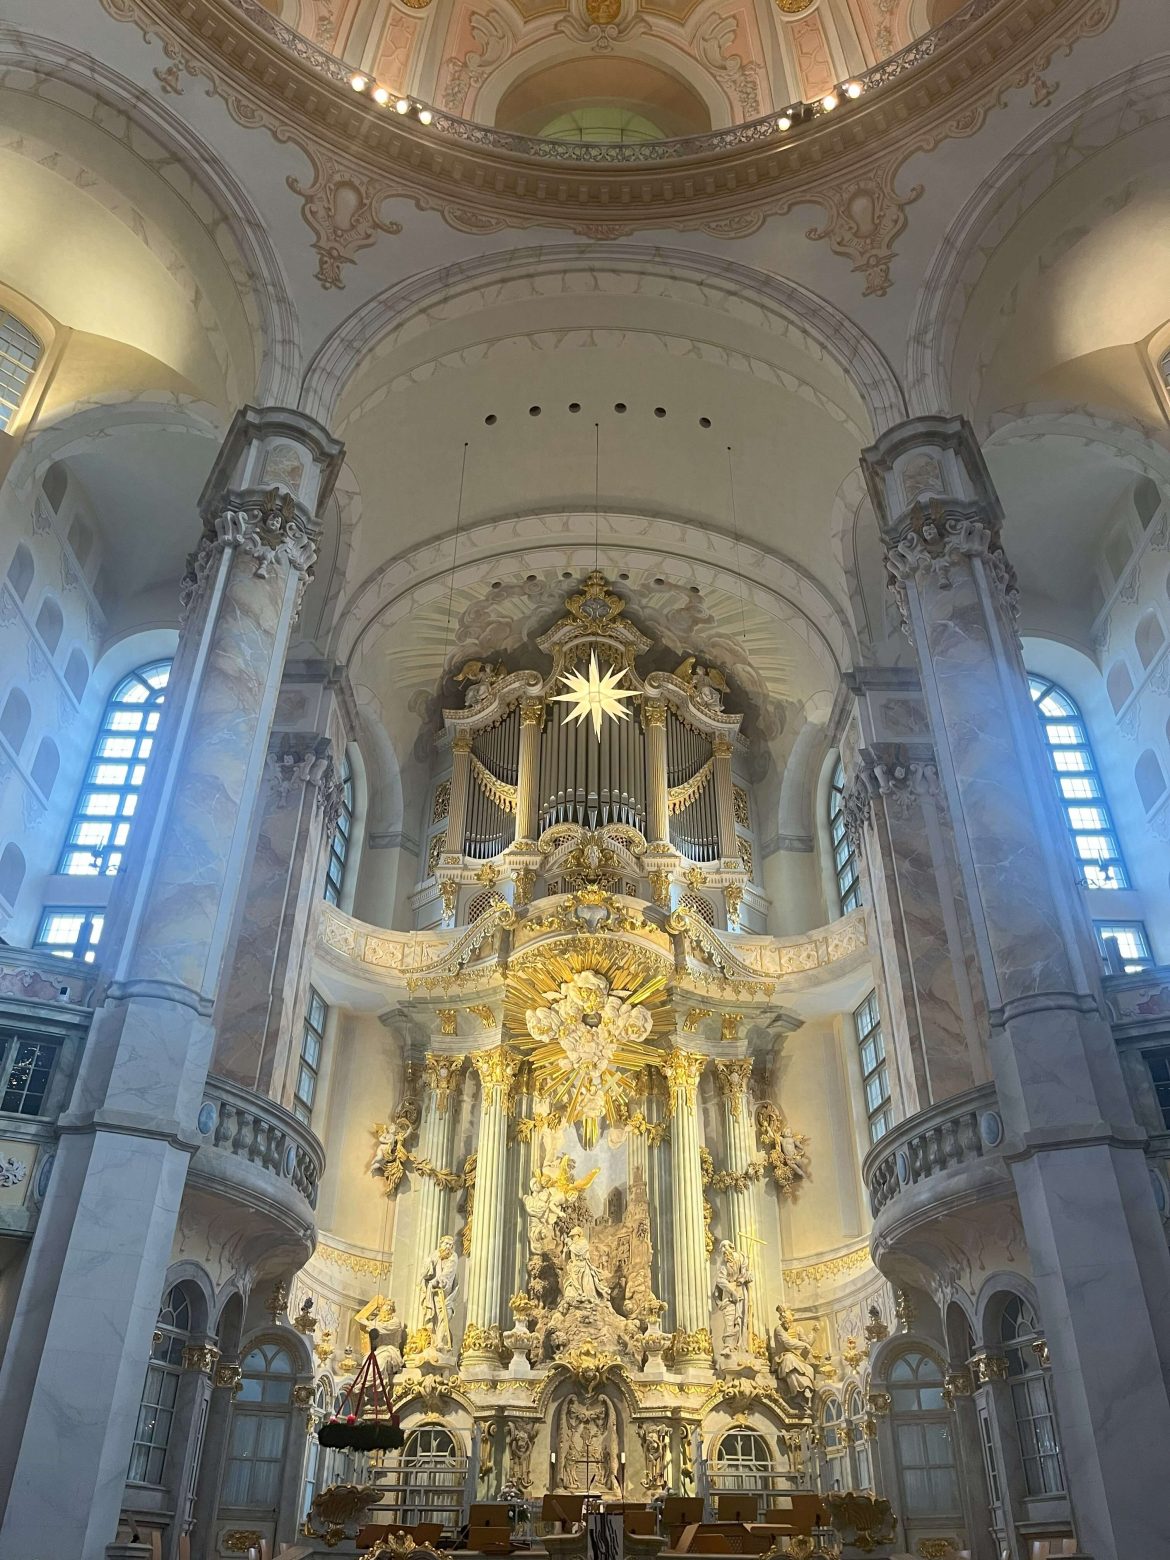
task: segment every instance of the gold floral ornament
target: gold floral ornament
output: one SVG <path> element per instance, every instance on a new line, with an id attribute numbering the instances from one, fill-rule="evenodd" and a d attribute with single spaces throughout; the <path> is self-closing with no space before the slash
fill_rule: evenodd
<path id="1" fill-rule="evenodd" d="M 655 1020 L 643 1003 L 664 985 L 665 975 L 653 974 L 637 989 L 618 990 L 596 969 L 576 971 L 556 989 L 543 992 L 544 1002 L 525 1010 L 525 1027 L 533 1044 L 529 1049 L 536 1090 L 562 1111 L 567 1122 L 582 1122 L 582 1135 L 587 1147 L 596 1142 L 602 1116 L 617 1125 L 628 1116 L 627 1101 L 635 1086 L 627 1074 L 651 1063 L 658 1054 L 646 1044 Z"/>
<path id="2" fill-rule="evenodd" d="M 561 679 L 570 692 L 554 696 L 554 702 L 565 702 L 571 706 L 563 719 L 580 722 L 589 719 L 592 723 L 596 738 L 600 741 L 604 718 L 629 719 L 629 712 L 620 701 L 640 697 L 636 690 L 618 687 L 627 670 L 610 666 L 605 673 L 601 674 L 595 650 L 591 650 L 587 677 L 576 671 L 563 673 Z"/>

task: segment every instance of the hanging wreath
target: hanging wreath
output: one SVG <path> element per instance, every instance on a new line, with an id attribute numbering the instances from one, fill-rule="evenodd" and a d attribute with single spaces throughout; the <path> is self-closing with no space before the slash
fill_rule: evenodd
<path id="1" fill-rule="evenodd" d="M 376 1356 L 379 1331 L 371 1328 L 369 1353 L 339 1407 L 339 1412 L 321 1424 L 317 1433 L 320 1446 L 365 1452 L 395 1450 L 402 1447 L 405 1439 Z"/>

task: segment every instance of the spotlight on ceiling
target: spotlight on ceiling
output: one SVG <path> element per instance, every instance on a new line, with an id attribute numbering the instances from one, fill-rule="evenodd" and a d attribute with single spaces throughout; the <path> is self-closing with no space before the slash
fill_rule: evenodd
<path id="1" fill-rule="evenodd" d="M 792 126 L 792 118 L 786 113 L 779 117 L 777 121 L 777 128 L 782 131 L 787 131 Z"/>
<path id="2" fill-rule="evenodd" d="M 428 125 L 432 122 L 433 114 L 429 108 L 424 108 L 419 111 L 418 117 L 420 122 L 424 125 Z"/>
<path id="3" fill-rule="evenodd" d="M 410 103 L 408 99 L 404 98 L 399 98 L 394 105 L 396 110 L 400 114 L 406 114 L 410 107 Z"/>
<path id="4" fill-rule="evenodd" d="M 385 105 L 390 100 L 390 93 L 385 87 L 379 86 L 372 93 L 373 100 L 380 105 Z"/>
<path id="5" fill-rule="evenodd" d="M 821 107 L 826 112 L 834 110 L 838 104 L 838 99 L 835 93 L 830 93 L 821 98 Z"/>
<path id="6" fill-rule="evenodd" d="M 350 84 L 353 89 L 358 92 L 364 92 L 368 85 L 368 78 L 360 73 L 353 75 L 350 79 Z"/>
<path id="7" fill-rule="evenodd" d="M 846 96 L 851 99 L 857 99 L 862 93 L 863 88 L 860 82 L 852 81 L 845 85 L 844 91 Z"/>

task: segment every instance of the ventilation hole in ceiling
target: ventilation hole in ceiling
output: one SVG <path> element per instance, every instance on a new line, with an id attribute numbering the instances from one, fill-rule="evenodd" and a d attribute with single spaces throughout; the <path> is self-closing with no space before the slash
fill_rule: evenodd
<path id="1" fill-rule="evenodd" d="M 656 407 L 654 410 L 654 415 L 659 418 L 664 418 L 666 415 L 666 409 L 663 407 Z"/>
<path id="2" fill-rule="evenodd" d="M 488 414 L 484 420 L 485 424 L 489 426 L 494 426 L 497 422 L 497 418 L 496 414 Z"/>
<path id="3" fill-rule="evenodd" d="M 493 590 L 501 588 L 503 581 L 497 580 L 493 581 L 491 587 Z"/>
<path id="4" fill-rule="evenodd" d="M 538 576 L 533 573 L 531 573 L 526 576 L 526 582 L 533 582 L 537 580 Z"/>
<path id="5" fill-rule="evenodd" d="M 630 579 L 629 571 L 619 574 L 619 580 L 624 582 Z"/>
<path id="6" fill-rule="evenodd" d="M 561 577 L 563 579 L 568 580 L 573 578 L 573 574 L 572 571 L 563 571 Z"/>
<path id="7" fill-rule="evenodd" d="M 627 411 L 627 403 L 619 402 L 614 404 L 614 411 L 617 413 L 622 414 Z"/>
<path id="8" fill-rule="evenodd" d="M 665 583 L 665 579 L 662 577 L 656 577 L 653 583 L 657 586 L 663 586 Z"/>
<path id="9" fill-rule="evenodd" d="M 571 413 L 578 413 L 581 409 L 581 404 L 577 402 L 570 403 L 568 408 Z"/>
<path id="10" fill-rule="evenodd" d="M 541 407 L 538 405 L 534 405 L 529 407 L 529 416 L 536 417 L 541 415 Z"/>
<path id="11" fill-rule="evenodd" d="M 695 594 L 700 594 L 700 587 L 696 585 L 692 585 L 690 588 L 690 591 Z"/>
<path id="12" fill-rule="evenodd" d="M 706 429 L 711 427 L 711 420 L 707 417 L 704 416 L 699 418 L 699 424 L 702 428 Z"/>

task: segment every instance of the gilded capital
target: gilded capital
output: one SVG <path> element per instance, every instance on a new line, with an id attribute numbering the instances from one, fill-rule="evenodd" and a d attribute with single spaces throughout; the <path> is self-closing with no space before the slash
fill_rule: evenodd
<path id="1" fill-rule="evenodd" d="M 656 1064 L 665 1076 L 672 1091 L 681 1093 L 690 1108 L 695 1104 L 698 1084 L 708 1059 L 705 1055 L 675 1048 Z"/>
<path id="2" fill-rule="evenodd" d="M 711 748 L 713 756 L 721 758 L 729 758 L 734 750 L 734 744 L 729 738 L 718 737 L 712 740 Z"/>
<path id="3" fill-rule="evenodd" d="M 753 1066 L 751 1058 L 721 1060 L 715 1064 L 716 1081 L 721 1097 L 727 1101 L 731 1115 L 736 1118 L 741 1117 L 749 1086 Z"/>
<path id="4" fill-rule="evenodd" d="M 520 1057 L 505 1046 L 501 1045 L 493 1048 L 473 1053 L 470 1059 L 479 1075 L 486 1099 L 501 1101 L 506 1098 L 521 1061 Z"/>
<path id="5" fill-rule="evenodd" d="M 521 702 L 520 711 L 521 726 L 542 726 L 545 716 L 545 702 L 540 699 L 526 699 Z"/>
<path id="6" fill-rule="evenodd" d="M 465 733 L 460 733 L 453 738 L 451 746 L 453 754 L 471 754 L 473 747 L 473 738 Z"/>
<path id="7" fill-rule="evenodd" d="M 435 1093 L 437 1110 L 445 1112 L 452 1095 L 457 1093 L 465 1060 L 464 1056 L 431 1053 L 426 1056 L 424 1064 L 424 1084 Z"/>
<path id="8" fill-rule="evenodd" d="M 644 727 L 664 727 L 666 720 L 666 707 L 661 701 L 653 701 L 643 698 L 642 707 L 642 721 Z"/>

